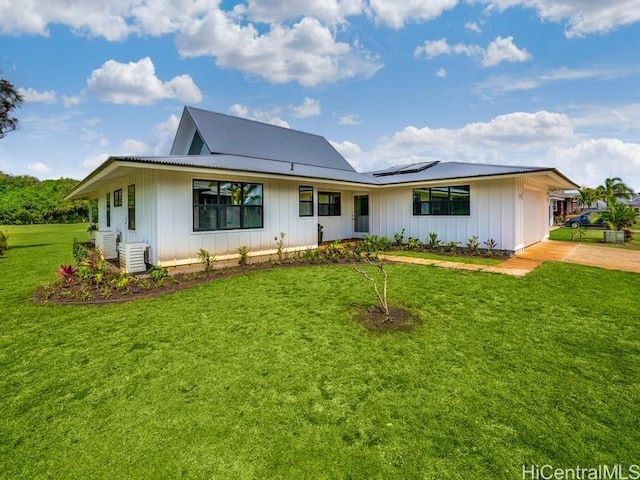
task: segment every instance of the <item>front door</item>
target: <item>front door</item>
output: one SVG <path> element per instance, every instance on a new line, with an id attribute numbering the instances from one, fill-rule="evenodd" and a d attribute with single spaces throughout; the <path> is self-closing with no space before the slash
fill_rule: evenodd
<path id="1" fill-rule="evenodd" d="M 369 195 L 355 195 L 354 198 L 354 233 L 369 233 Z"/>

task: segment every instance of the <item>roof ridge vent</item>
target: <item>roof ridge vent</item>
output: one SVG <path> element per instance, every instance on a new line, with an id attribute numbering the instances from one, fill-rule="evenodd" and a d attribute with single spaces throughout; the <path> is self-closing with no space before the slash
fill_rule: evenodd
<path id="1" fill-rule="evenodd" d="M 372 174 L 372 176 L 377 177 L 397 175 L 416 173 L 421 172 L 436 165 L 440 161 L 433 161 L 429 162 L 422 162 L 395 167 L 382 171 Z"/>

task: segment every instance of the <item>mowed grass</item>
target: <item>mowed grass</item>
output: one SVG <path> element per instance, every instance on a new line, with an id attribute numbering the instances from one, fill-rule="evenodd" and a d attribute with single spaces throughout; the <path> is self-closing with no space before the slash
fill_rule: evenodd
<path id="1" fill-rule="evenodd" d="M 392 251 L 384 252 L 385 254 L 393 256 L 402 256 L 416 258 L 422 258 L 447 262 L 467 263 L 492 266 L 490 265 L 498 265 L 507 259 L 505 258 L 496 258 L 489 256 L 466 256 L 462 255 L 458 256 L 452 255 L 440 254 L 429 252 L 405 250 Z"/>
<path id="2" fill-rule="evenodd" d="M 522 464 L 563 467 L 636 464 L 640 434 L 640 309 L 638 275 L 563 264 L 546 263 L 524 278 L 410 265 L 388 265 L 390 300 L 409 309 L 424 322 L 412 333 L 371 334 L 351 318 L 357 306 L 374 301 L 370 284 L 349 267 L 315 266 L 266 271 L 222 280 L 163 297 L 101 307 L 34 305 L 30 299 L 37 284 L 53 279 L 56 266 L 71 262 L 70 247 L 73 235 L 85 236 L 84 226 L 9 227 L 11 247 L 0 262 L 0 477 L 13 479 L 212 478 L 361 478 L 522 479 Z"/>
<path id="3" fill-rule="evenodd" d="M 640 250 L 640 231 L 636 231 L 633 235 L 631 240 L 627 241 L 623 244 L 604 243 L 604 229 L 600 228 L 585 228 L 584 234 L 582 240 L 579 240 L 578 230 L 567 227 L 561 227 L 550 231 L 549 236 L 550 240 L 570 241 L 592 243 L 617 248 L 623 248 L 635 250 Z M 637 225 L 633 225 L 632 229 L 637 229 Z M 574 239 L 570 238 L 573 233 Z"/>

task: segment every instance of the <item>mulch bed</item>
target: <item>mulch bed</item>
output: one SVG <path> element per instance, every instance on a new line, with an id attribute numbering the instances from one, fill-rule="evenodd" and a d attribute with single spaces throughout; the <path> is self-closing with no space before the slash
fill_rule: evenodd
<path id="1" fill-rule="evenodd" d="M 420 319 L 404 308 L 397 306 L 389 306 L 389 310 L 391 319 L 387 320 L 382 310 L 377 306 L 373 305 L 359 308 L 355 315 L 356 320 L 360 322 L 368 331 L 379 333 L 398 331 L 409 332 L 422 323 Z"/>

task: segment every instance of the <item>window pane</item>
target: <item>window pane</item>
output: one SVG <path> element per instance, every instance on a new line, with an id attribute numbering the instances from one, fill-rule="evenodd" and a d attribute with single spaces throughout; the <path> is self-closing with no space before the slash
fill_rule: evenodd
<path id="1" fill-rule="evenodd" d="M 219 194 L 220 200 L 220 204 L 225 205 L 242 205 L 242 183 L 220 182 L 220 189 Z"/>
<path id="2" fill-rule="evenodd" d="M 300 186 L 299 189 L 299 200 L 302 202 L 312 202 L 313 200 L 313 187 Z"/>
<path id="3" fill-rule="evenodd" d="M 430 189 L 431 193 L 431 215 L 449 215 L 449 187 L 435 187 Z"/>
<path id="4" fill-rule="evenodd" d="M 299 216 L 313 216 L 313 203 L 311 202 L 300 202 L 299 207 Z"/>
<path id="5" fill-rule="evenodd" d="M 430 207 L 429 200 L 430 198 L 429 189 L 415 189 L 413 196 L 413 211 L 414 215 L 426 215 L 430 214 Z"/>
<path id="6" fill-rule="evenodd" d="M 194 230 L 198 231 L 217 230 L 218 208 L 217 206 L 205 205 L 194 205 Z"/>
<path id="7" fill-rule="evenodd" d="M 135 205 L 135 185 L 129 185 L 128 188 L 127 206 L 128 210 L 128 230 L 136 230 Z"/>
<path id="8" fill-rule="evenodd" d="M 247 184 L 244 186 L 244 190 L 243 205 L 262 205 L 262 191 L 263 189 L 261 184 Z"/>
<path id="9" fill-rule="evenodd" d="M 469 200 L 470 196 L 469 191 L 469 185 L 465 186 L 458 186 L 450 188 L 451 207 L 451 214 L 456 215 L 470 215 L 470 205 Z"/>
<path id="10" fill-rule="evenodd" d="M 244 208 L 243 219 L 244 223 L 243 228 L 262 228 L 262 206 L 249 206 Z"/>
<path id="11" fill-rule="evenodd" d="M 220 210 L 221 217 L 220 228 L 223 229 L 237 229 L 241 228 L 241 223 L 240 218 L 241 206 L 222 206 Z"/>
<path id="12" fill-rule="evenodd" d="M 328 216 L 329 214 L 329 205 L 327 204 L 320 204 L 319 202 L 318 207 L 318 215 L 321 216 Z"/>

